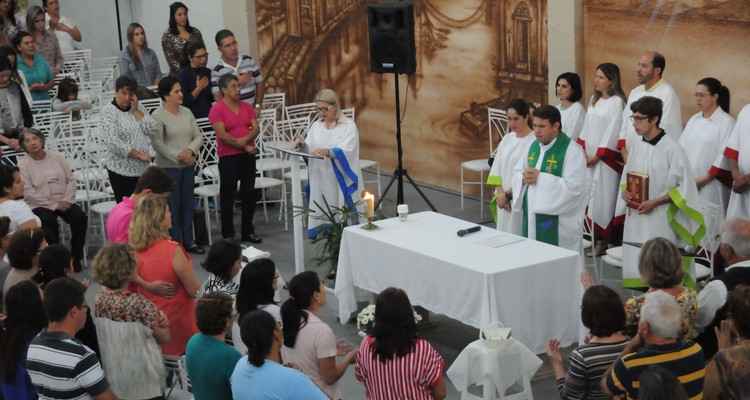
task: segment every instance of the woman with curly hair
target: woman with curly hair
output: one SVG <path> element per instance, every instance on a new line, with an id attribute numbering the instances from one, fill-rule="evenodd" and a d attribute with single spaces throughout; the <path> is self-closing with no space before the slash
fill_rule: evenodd
<path id="1" fill-rule="evenodd" d="M 136 253 L 138 275 L 146 282 L 162 281 L 174 284 L 177 294 L 168 298 L 138 288 L 138 292 L 151 301 L 166 315 L 169 321 L 171 340 L 162 344 L 162 351 L 165 356 L 178 357 L 184 353 L 187 341 L 197 330 L 195 316 L 195 297 L 200 287 L 200 282 L 193 271 L 191 258 L 180 244 L 170 239 L 171 216 L 166 198 L 158 195 L 147 195 L 140 202 L 134 212 L 129 229 L 129 243 Z"/>
<path id="2" fill-rule="evenodd" d="M 94 309 L 98 329 L 102 332 L 113 332 L 110 322 L 138 323 L 150 329 L 151 335 L 128 335 L 124 340 L 116 334 L 101 334 L 101 359 L 108 379 L 118 397 L 136 399 L 154 398 L 161 395 L 162 371 L 163 359 L 158 353 L 158 343 L 168 343 L 170 339 L 169 321 L 165 315 L 150 301 L 140 294 L 129 290 L 128 285 L 136 271 L 136 260 L 130 248 L 124 244 L 109 244 L 99 251 L 93 261 L 93 273 L 95 278 L 103 287 L 96 297 Z M 150 353 L 156 353 L 156 358 Z"/>
<path id="3" fill-rule="evenodd" d="M 656 238 L 648 241 L 642 246 L 639 262 L 639 271 L 642 281 L 647 283 L 649 287 L 648 292 L 663 291 L 675 298 L 682 309 L 682 332 L 681 339 L 686 341 L 694 339 L 697 335 L 696 325 L 698 304 L 696 291 L 683 285 L 684 272 L 682 265 L 682 258 L 677 247 L 667 239 L 661 238 Z M 640 311 L 645 299 L 645 294 L 628 299 L 625 304 L 626 318 L 625 334 L 631 337 L 635 335 L 640 318 Z"/>

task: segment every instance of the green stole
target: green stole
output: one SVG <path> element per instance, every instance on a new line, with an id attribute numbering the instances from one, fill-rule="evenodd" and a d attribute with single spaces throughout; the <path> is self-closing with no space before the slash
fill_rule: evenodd
<path id="1" fill-rule="evenodd" d="M 558 177 L 562 177 L 564 162 L 567 149 L 571 141 L 569 137 L 564 133 L 560 132 L 554 144 L 545 153 L 541 166 L 541 172 L 548 173 Z M 541 214 L 536 214 L 535 222 L 536 230 L 536 240 L 550 244 L 555 246 L 559 245 L 559 216 L 555 215 Z M 541 152 L 541 145 L 539 141 L 535 140 L 530 147 L 527 159 L 529 168 L 535 168 Z M 522 233 L 524 237 L 528 237 L 528 216 L 527 191 L 525 191 L 523 201 L 523 210 Z"/>

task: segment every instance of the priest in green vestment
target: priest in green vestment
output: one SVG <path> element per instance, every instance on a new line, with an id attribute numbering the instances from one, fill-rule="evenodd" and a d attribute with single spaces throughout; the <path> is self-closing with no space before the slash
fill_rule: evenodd
<path id="1" fill-rule="evenodd" d="M 521 220 L 523 236 L 578 252 L 582 251 L 582 234 L 584 213 L 589 197 L 589 182 L 586 166 L 586 159 L 582 149 L 573 142 L 561 129 L 561 115 L 557 108 L 548 105 L 536 109 L 533 114 L 533 127 L 536 138 L 529 148 L 527 156 L 522 158 L 516 163 L 513 176 L 513 193 L 520 193 L 513 202 L 514 215 Z"/>

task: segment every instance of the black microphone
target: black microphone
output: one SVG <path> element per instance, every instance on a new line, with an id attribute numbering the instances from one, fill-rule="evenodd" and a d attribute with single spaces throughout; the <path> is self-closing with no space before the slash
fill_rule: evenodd
<path id="1" fill-rule="evenodd" d="M 478 225 L 473 227 L 465 229 L 461 229 L 457 231 L 457 235 L 460 237 L 473 233 L 478 232 L 481 230 L 481 226 Z"/>

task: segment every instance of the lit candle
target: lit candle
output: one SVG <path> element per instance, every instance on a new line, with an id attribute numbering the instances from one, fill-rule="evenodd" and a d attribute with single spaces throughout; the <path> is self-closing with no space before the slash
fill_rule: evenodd
<path id="1" fill-rule="evenodd" d="M 365 192 L 363 196 L 363 200 L 365 201 L 367 208 L 366 215 L 368 219 L 368 220 L 373 218 L 374 216 L 374 195 L 368 192 Z"/>

